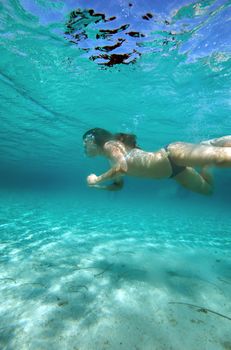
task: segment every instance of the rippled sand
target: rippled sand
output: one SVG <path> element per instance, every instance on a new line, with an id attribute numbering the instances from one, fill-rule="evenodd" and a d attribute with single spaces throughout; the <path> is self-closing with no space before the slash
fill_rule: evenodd
<path id="1" fill-rule="evenodd" d="M 124 209 L 119 212 L 95 210 L 79 206 L 71 211 L 63 211 L 62 219 L 59 212 L 45 206 L 29 209 L 18 204 L 2 210 L 5 218 L 1 221 L 0 256 L 0 341 L 1 349 L 72 349 L 79 350 L 100 349 L 180 350 L 191 349 L 229 349 L 231 345 L 231 337 L 230 333 L 231 319 L 230 295 L 231 291 L 229 223 L 218 226 L 217 218 L 208 217 L 202 221 L 194 221 L 194 227 L 187 216 L 182 218 L 151 215 L 142 216 L 139 212 L 134 216 Z"/>

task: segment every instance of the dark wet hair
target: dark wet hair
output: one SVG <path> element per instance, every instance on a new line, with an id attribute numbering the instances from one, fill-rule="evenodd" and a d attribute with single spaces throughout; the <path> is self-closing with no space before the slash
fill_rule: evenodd
<path id="1" fill-rule="evenodd" d="M 126 145 L 132 148 L 136 148 L 138 147 L 136 143 L 136 135 L 132 134 L 120 133 L 118 133 L 114 135 L 114 139 L 120 141 Z"/>
<path id="2" fill-rule="evenodd" d="M 94 128 L 89 130 L 83 135 L 83 140 L 87 139 L 85 138 L 90 138 L 94 139 L 94 141 L 98 146 L 103 147 L 104 144 L 108 141 L 113 139 L 113 134 L 104 129 L 98 128 Z"/>
<path id="3" fill-rule="evenodd" d="M 136 143 L 136 135 L 132 134 L 120 133 L 113 134 L 108 131 L 104 129 L 98 128 L 93 128 L 95 129 L 91 129 L 84 134 L 83 137 L 83 141 L 87 138 L 92 138 L 96 144 L 97 145 L 101 147 L 107 142 L 111 140 L 114 140 L 119 141 L 132 148 L 138 148 L 137 144 Z"/>

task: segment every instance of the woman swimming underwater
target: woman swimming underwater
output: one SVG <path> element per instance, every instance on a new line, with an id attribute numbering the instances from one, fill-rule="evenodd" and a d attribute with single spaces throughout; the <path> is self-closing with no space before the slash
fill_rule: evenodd
<path id="1" fill-rule="evenodd" d="M 221 167 L 231 167 L 231 136 L 227 136 L 202 142 L 198 144 L 179 142 L 172 143 L 154 152 L 148 152 L 141 149 L 136 145 L 136 135 L 121 133 L 113 134 L 106 130 L 99 128 L 95 128 L 86 132 L 83 136 L 83 142 L 86 155 L 92 157 L 99 155 L 103 156 L 109 159 L 111 167 L 107 172 L 99 176 L 92 174 L 87 177 L 87 182 L 89 186 L 113 191 L 120 190 L 123 186 L 123 176 L 126 175 L 146 178 L 161 179 L 171 178 L 184 187 L 192 191 L 207 195 L 212 194 L 213 190 L 213 180 L 211 174 L 207 173 L 207 168 L 212 166 Z M 103 186 L 99 184 L 108 180 L 113 180 L 111 184 Z M 195 171 L 195 167 L 201 167 L 201 172 Z"/>

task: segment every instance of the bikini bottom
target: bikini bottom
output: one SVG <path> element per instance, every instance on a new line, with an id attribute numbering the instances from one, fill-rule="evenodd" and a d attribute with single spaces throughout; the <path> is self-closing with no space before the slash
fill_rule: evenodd
<path id="1" fill-rule="evenodd" d="M 168 178 L 173 178 L 177 175 L 184 171 L 187 168 L 184 166 L 180 166 L 175 163 L 171 157 L 169 153 L 168 148 L 169 145 L 165 146 L 164 148 L 167 153 L 167 156 L 170 163 L 172 169 L 172 173 L 170 177 Z"/>

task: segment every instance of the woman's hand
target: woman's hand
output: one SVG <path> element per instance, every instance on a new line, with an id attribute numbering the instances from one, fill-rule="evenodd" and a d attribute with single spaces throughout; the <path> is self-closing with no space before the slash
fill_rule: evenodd
<path id="1" fill-rule="evenodd" d="M 87 184 L 90 186 L 92 186 L 96 184 L 97 182 L 98 177 L 94 174 L 92 174 L 88 176 L 87 179 Z"/>

